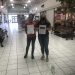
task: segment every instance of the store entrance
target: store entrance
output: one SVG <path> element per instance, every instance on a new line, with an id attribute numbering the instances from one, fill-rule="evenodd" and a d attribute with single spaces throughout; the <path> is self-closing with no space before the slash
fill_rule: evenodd
<path id="1" fill-rule="evenodd" d="M 25 21 L 28 17 L 28 14 L 10 14 L 8 15 L 9 19 L 9 24 L 11 31 L 13 29 L 14 30 L 15 29 L 20 30 L 24 30 L 24 26 L 23 26 Z"/>
<path id="2" fill-rule="evenodd" d="M 17 16 L 12 16 L 12 23 L 17 23 Z"/>
<path id="3" fill-rule="evenodd" d="M 18 31 L 18 25 L 17 18 L 17 14 L 12 14 L 14 15 L 10 14 L 8 15 L 9 21 L 9 26 L 11 33 L 13 33 L 17 31 Z"/>
<path id="4" fill-rule="evenodd" d="M 9 23 L 17 23 L 17 15 L 9 15 Z"/>

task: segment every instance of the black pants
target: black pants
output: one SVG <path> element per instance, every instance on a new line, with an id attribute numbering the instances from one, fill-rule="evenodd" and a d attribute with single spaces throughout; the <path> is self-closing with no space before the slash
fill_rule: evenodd
<path id="1" fill-rule="evenodd" d="M 38 37 L 41 48 L 41 51 L 43 55 L 45 51 L 46 55 L 49 55 L 49 51 L 48 47 L 49 41 L 49 36 L 48 35 L 46 36 L 39 35 Z"/>
<path id="2" fill-rule="evenodd" d="M 27 37 L 27 44 L 26 51 L 26 55 L 28 55 L 28 51 L 30 46 L 31 41 L 32 43 L 32 50 L 31 54 L 33 57 L 34 53 L 35 45 L 36 36 L 34 37 Z"/>
<path id="3" fill-rule="evenodd" d="M 4 38 L 0 37 L 0 41 L 1 47 L 3 46 L 3 42 Z"/>

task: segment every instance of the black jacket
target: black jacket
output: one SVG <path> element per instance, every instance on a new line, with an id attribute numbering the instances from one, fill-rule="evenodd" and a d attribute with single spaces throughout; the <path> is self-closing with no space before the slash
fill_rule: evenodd
<path id="1" fill-rule="evenodd" d="M 50 23 L 47 19 L 43 18 L 42 17 L 38 23 L 38 27 L 41 25 L 46 25 L 46 30 L 47 29 L 47 28 L 51 28 L 51 24 Z M 46 31 L 46 34 L 45 33 L 44 36 L 47 35 L 49 35 L 49 31 L 47 30 Z M 41 35 L 44 35 L 43 34 L 38 34 Z"/>

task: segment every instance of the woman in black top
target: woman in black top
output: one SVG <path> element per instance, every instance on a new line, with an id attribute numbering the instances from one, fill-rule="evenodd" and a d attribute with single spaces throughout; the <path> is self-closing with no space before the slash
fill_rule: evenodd
<path id="1" fill-rule="evenodd" d="M 41 33 L 40 35 L 40 29 L 39 29 L 38 36 L 39 41 L 41 48 L 42 55 L 41 60 L 44 60 L 45 56 L 44 57 L 44 53 L 46 53 L 46 60 L 48 63 L 49 59 L 48 57 L 49 53 L 48 45 L 49 43 L 49 30 L 51 29 L 51 25 L 46 18 L 46 16 L 45 15 L 41 15 L 40 20 L 38 24 L 38 27 L 40 28 L 40 26 L 46 27 L 46 32 L 45 33 Z"/>

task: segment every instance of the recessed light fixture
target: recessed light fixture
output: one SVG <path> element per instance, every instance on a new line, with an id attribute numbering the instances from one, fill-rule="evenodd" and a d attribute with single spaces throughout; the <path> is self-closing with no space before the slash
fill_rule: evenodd
<path id="1" fill-rule="evenodd" d="M 9 0 L 12 2 L 14 0 Z"/>
<path id="2" fill-rule="evenodd" d="M 12 7 L 14 4 L 11 4 Z"/>
<path id="3" fill-rule="evenodd" d="M 24 5 L 27 7 L 27 4 Z"/>
<path id="4" fill-rule="evenodd" d="M 31 0 L 27 0 L 29 1 L 26 3 L 31 3 Z"/>
<path id="5" fill-rule="evenodd" d="M 0 6 L 2 8 L 4 8 L 4 6 Z"/>
<path id="6" fill-rule="evenodd" d="M 34 9 L 37 10 L 37 7 Z"/>
<path id="7" fill-rule="evenodd" d="M 11 7 L 14 8 L 14 6 Z"/>
<path id="8" fill-rule="evenodd" d="M 26 8 L 25 5 L 24 8 Z"/>

